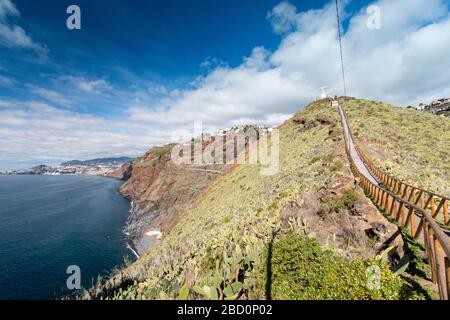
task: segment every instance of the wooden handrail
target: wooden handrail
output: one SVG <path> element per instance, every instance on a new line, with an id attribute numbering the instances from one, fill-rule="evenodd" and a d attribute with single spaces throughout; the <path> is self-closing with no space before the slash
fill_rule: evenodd
<path id="1" fill-rule="evenodd" d="M 389 190 L 401 196 L 406 200 L 410 200 L 414 199 L 414 203 L 425 210 L 430 210 L 432 217 L 441 220 L 446 225 L 450 225 L 450 221 L 448 208 L 449 200 L 447 197 L 441 196 L 429 191 L 410 185 L 399 179 L 391 176 L 387 174 L 375 166 L 356 144 L 355 148 L 361 159 L 373 176 Z"/>
<path id="2" fill-rule="evenodd" d="M 428 259 L 432 272 L 432 279 L 439 289 L 439 295 L 442 300 L 449 300 L 450 294 L 450 239 L 442 230 L 439 224 L 435 221 L 434 217 L 427 212 L 426 208 L 417 205 L 422 202 L 416 198 L 412 201 L 405 199 L 406 193 L 401 196 L 377 184 L 374 183 L 361 173 L 355 163 L 351 156 L 349 140 L 343 125 L 347 124 L 348 132 L 352 136 L 351 130 L 346 121 L 344 110 L 339 107 L 342 112 L 341 117 L 343 126 L 346 149 L 347 156 L 349 160 L 351 169 L 355 177 L 359 180 L 362 187 L 366 194 L 377 206 L 385 211 L 398 224 L 408 229 L 413 237 L 417 240 L 422 234 Z M 358 154 L 366 167 L 369 170 L 368 166 L 362 158 L 360 154 Z M 420 190 L 421 194 L 424 195 L 424 190 Z"/>
<path id="3" fill-rule="evenodd" d="M 359 180 L 367 195 L 397 223 L 408 229 L 413 237 L 417 240 L 422 235 L 426 250 L 428 259 L 432 272 L 432 280 L 438 286 L 440 298 L 444 300 L 448 300 L 450 295 L 450 239 L 442 230 L 428 212 L 410 202 L 405 201 L 404 199 L 385 189 L 372 183 L 368 178 L 361 174 L 352 161 L 351 168 L 354 174 Z M 420 219 L 417 224 L 416 218 Z"/>
<path id="4" fill-rule="evenodd" d="M 399 179 L 387 174 L 376 166 L 373 163 L 362 151 L 359 146 L 355 144 L 355 149 L 361 159 L 370 173 L 379 183 L 383 184 L 386 188 L 400 196 L 405 200 L 411 201 L 413 199 L 414 203 L 425 210 L 430 210 L 432 217 L 450 227 L 450 222 L 449 207 L 450 199 L 432 192 L 411 185 Z M 348 125 L 351 138 L 354 143 L 356 141 L 350 128 Z M 347 117 L 345 110 L 342 108 L 343 113 L 346 121 Z"/>

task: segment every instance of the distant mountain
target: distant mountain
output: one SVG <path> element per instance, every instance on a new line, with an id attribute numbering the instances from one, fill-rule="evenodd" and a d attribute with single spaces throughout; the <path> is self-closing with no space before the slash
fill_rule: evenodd
<path id="1" fill-rule="evenodd" d="M 120 164 L 132 161 L 134 160 L 134 158 L 126 157 L 117 157 L 115 158 L 102 158 L 87 160 L 82 161 L 80 160 L 74 160 L 62 163 L 61 162 L 61 166 L 71 166 L 84 165 L 88 166 L 93 165 L 109 165 Z"/>

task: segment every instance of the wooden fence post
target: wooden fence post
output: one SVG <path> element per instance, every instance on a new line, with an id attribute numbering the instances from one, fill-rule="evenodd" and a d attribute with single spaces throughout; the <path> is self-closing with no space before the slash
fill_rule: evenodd
<path id="1" fill-rule="evenodd" d="M 446 271 L 445 272 L 446 280 L 447 294 L 447 298 L 450 299 L 450 257 L 446 257 L 445 260 L 445 267 Z"/>

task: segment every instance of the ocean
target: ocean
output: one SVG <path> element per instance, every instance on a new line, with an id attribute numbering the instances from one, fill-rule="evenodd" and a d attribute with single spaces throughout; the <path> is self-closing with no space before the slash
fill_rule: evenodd
<path id="1" fill-rule="evenodd" d="M 72 292 L 66 287 L 66 281 L 71 274 L 67 274 L 67 267 L 74 265 L 80 267 L 81 285 L 89 288 L 97 277 L 107 275 L 115 266 L 123 264 L 125 256 L 132 261 L 133 256 L 127 246 L 127 239 L 123 232 L 130 207 L 129 202 L 116 192 L 122 182 L 112 178 L 92 176 L 0 176 L 0 299 L 58 299 L 63 294 Z"/>

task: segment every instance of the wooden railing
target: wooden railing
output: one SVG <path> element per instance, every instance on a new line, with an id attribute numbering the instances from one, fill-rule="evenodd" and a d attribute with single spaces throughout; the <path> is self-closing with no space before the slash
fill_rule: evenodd
<path id="1" fill-rule="evenodd" d="M 423 240 L 428 260 L 432 273 L 432 280 L 438 287 L 440 298 L 443 300 L 449 300 L 450 294 L 450 237 L 444 233 L 441 227 L 435 220 L 431 214 L 426 211 L 426 206 L 422 207 L 417 205 L 417 197 L 414 203 L 382 187 L 386 184 L 375 184 L 360 172 L 351 156 L 349 140 L 344 129 L 344 136 L 347 154 L 353 174 L 359 181 L 367 196 L 381 209 L 401 226 L 408 229 L 415 239 L 419 239 L 421 235 Z M 341 118 L 343 125 L 346 121 L 345 113 L 342 108 Z M 350 127 L 348 127 L 348 131 L 354 141 Z M 362 158 L 364 164 L 367 165 Z"/>
<path id="2" fill-rule="evenodd" d="M 398 195 L 403 199 L 411 202 L 422 209 L 430 211 L 433 218 L 442 223 L 448 226 L 450 225 L 449 210 L 448 212 L 449 199 L 443 196 L 438 195 L 423 189 L 413 186 L 402 181 L 385 173 L 374 165 L 361 150 L 356 144 L 355 148 L 360 157 L 370 172 L 380 183 L 392 192 Z"/>
<path id="3" fill-rule="evenodd" d="M 422 235 L 429 263 L 432 273 L 432 281 L 438 286 L 440 298 L 444 300 L 448 300 L 450 295 L 450 242 L 449 238 L 442 230 L 427 211 L 403 199 L 391 192 L 372 183 L 364 175 L 363 176 L 352 162 L 351 167 L 354 174 L 359 180 L 368 197 L 400 225 L 408 229 L 413 237 L 417 239 Z"/>

